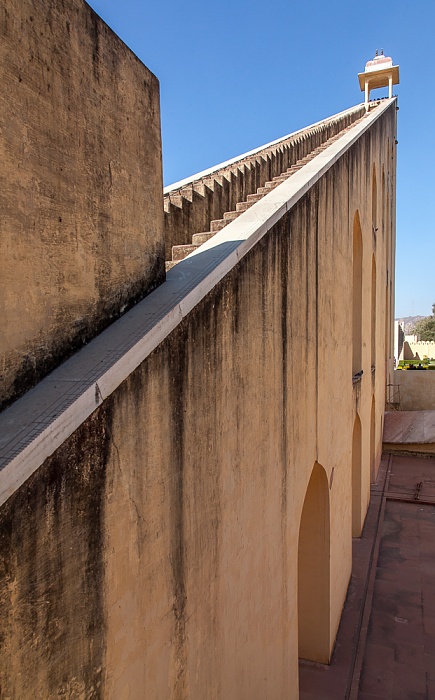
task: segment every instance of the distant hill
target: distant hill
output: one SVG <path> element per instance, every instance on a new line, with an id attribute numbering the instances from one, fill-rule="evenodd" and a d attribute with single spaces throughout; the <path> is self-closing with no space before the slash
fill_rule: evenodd
<path id="1" fill-rule="evenodd" d="M 401 323 L 403 328 L 406 335 L 412 334 L 414 330 L 415 324 L 419 321 L 428 317 L 424 316 L 410 316 L 397 318 L 395 320 Z"/>

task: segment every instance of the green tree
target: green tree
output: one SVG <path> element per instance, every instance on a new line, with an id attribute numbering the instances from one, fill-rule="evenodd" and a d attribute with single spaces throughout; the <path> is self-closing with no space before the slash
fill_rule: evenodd
<path id="1" fill-rule="evenodd" d="M 435 341 L 435 303 L 432 306 L 432 315 L 416 323 L 415 328 L 415 332 L 418 336 L 419 340 L 428 341 Z"/>

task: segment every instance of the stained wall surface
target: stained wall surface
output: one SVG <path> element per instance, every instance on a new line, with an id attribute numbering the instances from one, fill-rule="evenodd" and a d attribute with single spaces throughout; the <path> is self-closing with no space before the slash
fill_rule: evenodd
<path id="1" fill-rule="evenodd" d="M 159 92 L 157 79 L 82 0 L 3 0 L 0 9 L 0 68 L 3 86 L 0 95 L 0 153 L 2 185 L 0 189 L 0 406 L 5 405 L 24 391 L 131 305 L 164 279 L 163 212 Z"/>
<path id="2" fill-rule="evenodd" d="M 395 103 L 217 285 L 65 444 L 9 499 L 0 513 L 1 542 L 0 613 L 3 654 L 0 679 L 2 697 L 54 698 L 68 691 L 71 697 L 241 700 L 298 699 L 298 561 L 302 559 L 298 547 L 310 542 L 310 531 L 300 532 L 301 514 L 320 503 L 325 536 L 318 543 L 322 559 L 321 576 L 303 578 L 305 604 L 321 590 L 324 642 L 316 660 L 329 660 L 351 572 L 353 503 L 358 500 L 361 529 L 369 498 L 371 473 L 375 474 L 380 453 L 386 377 L 392 353 L 391 310 L 395 164 Z M 362 376 L 352 380 L 353 236 L 356 211 L 362 229 Z M 361 473 L 352 473 L 353 430 L 357 416 L 361 426 Z M 376 192 L 378 221 L 373 224 L 372 192 Z M 300 616 L 299 627 L 319 622 Z M 376 262 L 376 282 L 373 286 L 373 258 Z"/>

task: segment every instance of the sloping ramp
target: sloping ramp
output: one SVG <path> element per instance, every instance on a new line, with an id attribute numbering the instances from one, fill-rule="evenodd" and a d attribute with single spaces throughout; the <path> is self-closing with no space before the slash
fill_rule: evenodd
<path id="1" fill-rule="evenodd" d="M 285 180 L 205 242 L 169 271 L 164 283 L 16 402 L 0 414 L 0 505 L 6 501 L 34 472 L 144 360 L 176 327 L 187 315 L 238 263 L 263 237 L 353 145 L 392 104 L 392 100 L 384 100 L 341 136 Z"/>

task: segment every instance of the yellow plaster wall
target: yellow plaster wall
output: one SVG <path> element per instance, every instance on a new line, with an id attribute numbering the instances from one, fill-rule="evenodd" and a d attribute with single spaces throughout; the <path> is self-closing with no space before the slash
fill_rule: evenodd
<path id="1" fill-rule="evenodd" d="M 91 495 L 98 504 L 100 539 L 92 539 L 92 528 L 81 533 L 83 552 L 98 550 L 100 567 L 87 567 L 90 624 L 74 629 L 74 639 L 69 636 L 63 608 L 50 628 L 42 662 L 49 671 L 59 625 L 64 629 L 62 664 L 69 684 L 68 659 L 76 654 L 74 644 L 94 640 L 87 673 L 74 669 L 74 679 L 86 688 L 99 682 L 104 696 L 131 700 L 181 698 L 238 700 L 298 699 L 298 547 L 302 509 L 314 464 L 326 476 L 318 481 L 329 499 L 330 538 L 327 622 L 329 629 L 323 655 L 327 659 L 332 649 L 351 572 L 352 528 L 352 430 L 357 411 L 362 425 L 361 526 L 370 494 L 370 413 L 373 392 L 376 397 L 376 425 L 380 425 L 384 409 L 387 265 L 386 244 L 392 230 L 373 231 L 371 198 L 373 162 L 378 172 L 384 167 L 393 193 L 395 173 L 390 148 L 395 132 L 395 104 L 259 242 L 95 413 L 92 433 L 104 443 L 104 461 Z M 69 493 L 68 474 L 80 474 L 87 462 L 86 444 L 90 437 L 84 432 L 82 441 L 70 439 L 57 459 L 51 482 L 42 488 L 37 476 L 10 499 L 3 517 L 6 536 L 2 546 L 8 560 L 22 551 L 17 534 L 32 527 L 32 513 L 47 511 L 51 489 Z M 7 613 L 2 684 L 8 689 L 8 660 L 13 650 L 27 679 L 33 677 L 42 660 L 26 636 L 19 647 L 13 644 L 21 609 L 34 605 L 31 599 L 13 597 L 26 573 L 13 565 L 0 581 L 0 602 Z M 359 382 L 352 384 L 352 281 L 353 217 L 359 211 L 363 236 L 363 375 Z M 65 552 L 76 546 L 77 532 L 65 517 L 52 537 L 41 535 L 37 554 L 42 578 L 49 549 L 60 539 Z M 371 372 L 371 260 L 375 249 L 377 270 L 376 368 Z M 39 696 L 50 698 L 59 693 L 59 670 L 38 681 Z M 68 569 L 69 586 L 79 586 L 83 570 Z M 45 637 L 44 616 L 38 619 L 34 634 Z M 29 514 L 20 522 L 16 513 L 25 503 Z M 376 430 L 376 456 L 380 455 L 381 437 Z M 60 555 L 57 569 L 64 574 L 64 559 Z M 317 588 L 307 579 L 308 592 Z M 72 522 L 80 516 L 71 508 Z"/>
<path id="2" fill-rule="evenodd" d="M 314 464 L 322 464 L 329 482 L 331 546 L 330 560 L 329 652 L 333 645 L 351 571 L 351 435 L 356 410 L 362 422 L 361 521 L 362 527 L 370 494 L 370 418 L 372 395 L 376 396 L 376 459 L 381 455 L 380 426 L 384 408 L 385 374 L 384 343 L 385 337 L 386 231 L 372 232 L 372 166 L 389 168 L 392 187 L 395 173 L 388 161 L 387 133 L 394 133 L 395 115 L 390 113 L 382 128 L 375 128 L 269 233 L 148 362 L 147 379 L 140 382 L 141 408 L 135 403 L 133 387 L 122 393 L 122 415 L 152 414 L 139 448 L 134 431 L 129 438 L 123 420 L 113 437 L 120 455 L 138 451 L 145 469 L 144 484 L 130 486 L 131 492 L 147 492 L 149 470 L 158 464 L 158 493 L 149 494 L 151 510 L 166 500 L 169 520 L 177 513 L 176 527 L 167 524 L 160 536 L 161 508 L 154 546 L 153 565 L 133 556 L 131 575 L 139 566 L 139 579 L 147 578 L 152 603 L 146 606 L 145 629 L 166 629 L 166 643 L 158 650 L 141 638 L 142 628 L 135 613 L 139 658 L 145 658 L 141 683 L 150 688 L 156 679 L 148 676 L 147 668 L 154 669 L 156 657 L 165 666 L 158 697 L 282 697 L 297 698 L 297 572 L 299 525 L 305 494 Z M 351 260 L 353 211 L 359 209 L 363 234 L 363 377 L 354 388 L 351 379 Z M 377 333 L 375 370 L 371 371 L 371 259 L 375 251 L 377 268 Z M 119 527 L 119 517 L 128 518 L 122 530 L 139 527 L 140 517 L 131 504 L 108 509 L 108 533 Z M 115 594 L 111 580 L 119 569 L 115 556 L 109 558 L 107 590 L 113 593 L 113 607 L 123 594 L 123 584 Z M 125 686 L 128 670 L 119 675 L 110 692 L 119 693 Z M 120 667 L 112 644 L 108 643 L 108 668 Z M 175 529 L 182 553 L 181 561 L 171 549 Z M 118 638 L 121 629 L 109 621 L 108 640 Z M 171 407 L 162 424 L 157 402 Z M 114 506 L 123 490 L 114 486 L 111 496 Z M 141 514 L 147 520 L 147 505 Z"/>

